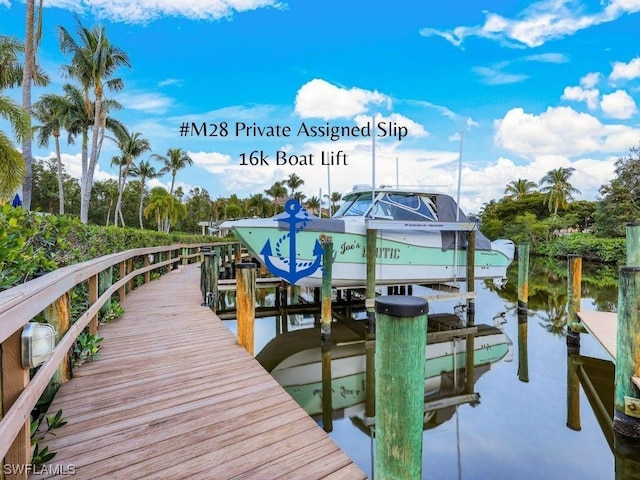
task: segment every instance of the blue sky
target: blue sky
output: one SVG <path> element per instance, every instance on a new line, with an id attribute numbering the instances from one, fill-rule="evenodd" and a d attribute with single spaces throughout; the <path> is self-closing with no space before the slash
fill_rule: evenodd
<path id="1" fill-rule="evenodd" d="M 301 126 L 363 127 L 374 121 L 408 131 L 401 141 L 389 135 L 376 138 L 376 184 L 396 184 L 396 164 L 401 185 L 430 185 L 434 190 L 456 192 L 461 133 L 463 140 L 462 208 L 476 213 L 483 203 L 502 196 L 506 184 L 521 177 L 538 182 L 548 170 L 561 166 L 575 168 L 572 183 L 583 192 L 577 198 L 596 199 L 599 187 L 613 176 L 613 161 L 640 144 L 640 33 L 640 0 L 546 0 L 535 2 L 509 0 L 440 2 L 427 1 L 261 0 L 140 0 L 45 0 L 43 39 L 38 58 L 54 82 L 45 89 L 34 89 L 34 100 L 45 91 L 61 91 L 64 81 L 59 67 L 70 60 L 59 52 L 57 26 L 75 31 L 74 11 L 86 27 L 102 22 L 113 44 L 128 52 L 132 68 L 118 71 L 125 84 L 124 91 L 108 94 L 126 107 L 113 115 L 149 140 L 155 153 L 163 154 L 172 146 L 188 151 L 196 165 L 179 173 L 177 181 L 186 191 L 195 186 L 206 188 L 213 197 L 259 193 L 294 172 L 306 181 L 302 189 L 309 196 L 326 193 L 329 173 L 332 191 L 348 191 L 352 185 L 372 182 L 372 136 L 356 135 L 334 140 L 297 134 Z M 23 38 L 25 7 L 21 1 L 0 0 L 0 34 Z M 227 137 L 180 136 L 181 123 L 228 124 Z M 118 153 L 112 142 L 105 141 L 96 178 L 104 179 L 116 173 L 109 167 L 112 156 Z M 78 146 L 63 144 L 65 166 L 72 175 L 80 175 Z M 234 131 L 242 124 L 280 129 L 279 136 L 266 138 Z M 263 151 L 269 165 L 241 166 L 241 155 L 255 151 Z M 346 154 L 346 165 L 321 166 L 321 151 Z M 293 154 L 313 165 L 276 165 L 277 151 L 290 158 Z M 36 156 L 49 156 L 53 149 L 34 149 Z M 19 90 L 8 92 L 19 100 Z"/>

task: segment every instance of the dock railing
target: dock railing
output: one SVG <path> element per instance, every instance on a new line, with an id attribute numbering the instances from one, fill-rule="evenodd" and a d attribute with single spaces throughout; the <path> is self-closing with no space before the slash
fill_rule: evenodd
<path id="1" fill-rule="evenodd" d="M 117 293 L 121 302 L 125 297 L 126 293 L 134 288 L 136 277 L 145 283 L 151 281 L 151 272 L 167 273 L 180 264 L 202 259 L 201 248 L 212 244 L 179 244 L 177 245 L 132 249 L 61 268 L 13 288 L 0 292 L 0 383 L 1 387 L 0 404 L 0 457 L 3 461 L 0 471 L 0 477 L 5 479 L 26 478 L 31 466 L 32 452 L 30 429 L 31 425 L 31 412 L 54 376 L 59 383 L 64 383 L 71 377 L 71 351 L 78 336 L 88 327 L 91 334 L 97 334 L 99 310 Z M 24 327 L 41 312 L 56 329 L 56 346 L 50 358 L 35 370 L 22 367 L 22 332 Z M 69 301 L 71 289 L 87 281 L 88 293 L 88 305 L 85 311 L 71 324 Z M 118 267 L 119 279 L 105 286 L 104 273 Z M 144 265 L 138 268 L 134 265 Z"/>

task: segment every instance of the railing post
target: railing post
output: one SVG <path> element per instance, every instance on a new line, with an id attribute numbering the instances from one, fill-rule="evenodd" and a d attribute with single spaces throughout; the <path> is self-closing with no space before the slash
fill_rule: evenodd
<path id="1" fill-rule="evenodd" d="M 422 453 L 424 398 L 426 330 L 428 305 L 427 301 L 418 297 L 404 296 L 381 296 L 375 300 L 377 337 L 376 354 L 376 435 L 375 476 L 377 480 L 387 480 L 418 479 L 422 478 Z"/>
<path id="2" fill-rule="evenodd" d="M 255 312 L 255 283 L 256 263 L 237 263 L 236 290 L 237 333 L 238 344 L 242 346 L 252 355 L 254 354 L 254 334 Z"/>
<path id="3" fill-rule="evenodd" d="M 147 270 L 144 274 L 144 282 L 148 284 L 151 280 L 151 272 Z M 146 267 L 150 266 L 151 263 L 150 258 L 151 254 L 149 254 L 144 256 L 144 266 Z"/>
<path id="4" fill-rule="evenodd" d="M 567 294 L 568 298 L 567 307 L 567 320 L 568 332 L 567 343 L 579 345 L 580 340 L 579 333 L 584 332 L 584 328 L 581 324 L 577 315 L 580 311 L 581 295 L 581 285 L 582 257 L 578 255 L 567 255 L 567 262 L 568 274 L 567 287 L 568 289 Z"/>
<path id="5" fill-rule="evenodd" d="M 2 398 L 3 414 L 6 414 L 29 383 L 29 370 L 22 367 L 21 352 L 21 339 L 22 329 L 20 329 L 3 342 L 1 351 L 2 383 Z M 4 471 L 6 480 L 27 479 L 27 466 L 31 464 L 30 423 L 30 419 L 27 420 L 14 440 L 4 459 L 4 465 L 8 471 Z"/>
<path id="6" fill-rule="evenodd" d="M 181 258 L 181 264 L 184 266 L 188 265 L 188 260 L 189 249 L 185 247 L 182 247 L 181 252 L 182 257 Z"/>
<path id="7" fill-rule="evenodd" d="M 56 346 L 68 330 L 70 325 L 70 312 L 69 308 L 70 298 L 68 291 L 45 309 L 43 313 L 46 321 L 54 327 L 56 331 Z M 56 372 L 52 378 L 48 387 L 44 395 L 52 399 L 60 385 L 67 382 L 71 377 L 71 356 L 69 352 L 62 361 Z"/>
<path id="8" fill-rule="evenodd" d="M 119 263 L 119 275 L 120 279 L 123 279 L 126 275 L 126 261 L 123 261 Z M 120 304 L 124 301 L 126 294 L 126 285 L 124 284 L 118 289 Z"/>
<path id="9" fill-rule="evenodd" d="M 88 280 L 88 296 L 89 306 L 93 305 L 97 300 L 99 296 L 98 293 L 98 275 L 92 275 Z M 93 335 L 97 334 L 98 330 L 98 315 L 96 314 L 91 319 L 89 323 L 89 334 Z"/>

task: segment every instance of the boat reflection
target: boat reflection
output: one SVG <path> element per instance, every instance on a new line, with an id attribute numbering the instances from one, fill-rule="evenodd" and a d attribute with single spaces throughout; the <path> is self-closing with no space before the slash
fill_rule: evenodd
<path id="1" fill-rule="evenodd" d="M 474 375 L 475 379 L 490 370 L 492 364 L 502 360 L 510 359 L 512 355 L 511 342 L 503 330 L 493 325 L 479 324 L 466 330 L 459 317 L 452 314 L 433 314 L 429 316 L 428 338 L 425 353 L 425 425 L 436 425 L 451 417 L 453 410 L 436 412 L 436 408 L 449 407 L 462 403 L 477 402 L 479 396 L 468 389 L 465 382 L 464 367 L 466 360 L 466 334 L 471 332 L 473 336 Z M 323 413 L 322 382 L 322 354 L 319 325 L 311 325 L 307 328 L 286 332 L 274 337 L 255 357 L 297 402 L 312 416 L 319 416 Z M 365 416 L 367 376 L 367 349 L 363 321 L 333 322 L 329 346 L 331 353 L 331 379 L 323 379 L 331 382 L 333 418 L 360 418 L 364 425 L 370 425 L 372 420 Z M 442 401 L 453 396 L 454 400 Z"/>

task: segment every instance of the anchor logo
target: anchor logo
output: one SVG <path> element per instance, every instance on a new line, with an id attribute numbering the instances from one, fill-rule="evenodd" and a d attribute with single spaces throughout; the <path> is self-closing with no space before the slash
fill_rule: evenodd
<path id="1" fill-rule="evenodd" d="M 276 247 L 276 253 L 278 253 L 278 257 L 284 264 L 288 264 L 288 270 L 276 266 L 272 261 L 273 253 L 270 240 L 268 239 L 260 253 L 264 256 L 265 265 L 271 273 L 284 279 L 291 284 L 295 284 L 299 279 L 309 276 L 315 272 L 321 265 L 323 249 L 318 240 L 316 239 L 313 251 L 314 260 L 310 262 L 296 262 L 296 256 L 297 252 L 296 247 L 296 234 L 306 226 L 308 216 L 298 201 L 294 199 L 289 199 L 285 205 L 285 212 L 290 215 L 275 220 L 287 223 L 289 232 L 278 240 Z M 287 237 L 289 240 L 289 259 L 279 254 L 279 246 Z M 296 215 L 301 211 L 304 215 L 302 218 Z M 296 225 L 301 223 L 303 225 L 297 229 Z"/>

